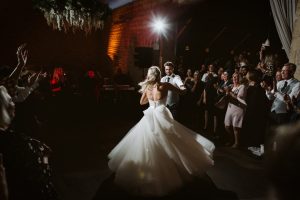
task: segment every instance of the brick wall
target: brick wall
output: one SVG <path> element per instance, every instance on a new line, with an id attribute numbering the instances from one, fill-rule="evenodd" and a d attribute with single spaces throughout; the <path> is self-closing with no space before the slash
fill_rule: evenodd
<path id="1" fill-rule="evenodd" d="M 169 0 L 160 1 L 154 0 L 138 0 L 117 9 L 113 11 L 111 25 L 108 42 L 107 53 L 113 61 L 114 65 L 114 69 L 121 68 L 124 72 L 128 72 L 136 82 L 140 81 L 144 75 L 144 70 L 134 66 L 134 51 L 135 47 L 153 47 L 154 43 L 158 41 L 158 35 L 153 32 L 149 26 L 150 23 L 153 16 L 157 14 L 162 14 L 169 15 L 166 13 L 170 12 L 170 6 L 168 6 Z M 168 33 L 168 39 L 164 38 L 164 45 L 163 52 L 167 54 L 166 59 L 172 57 L 173 52 L 169 50 L 172 45 L 172 33 Z M 146 68 L 150 66 L 145 66 Z"/>

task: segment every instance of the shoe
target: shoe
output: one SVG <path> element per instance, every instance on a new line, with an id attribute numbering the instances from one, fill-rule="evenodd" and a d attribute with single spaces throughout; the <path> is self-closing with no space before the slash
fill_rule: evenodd
<path id="1" fill-rule="evenodd" d="M 252 154 L 256 155 L 257 156 L 262 156 L 264 152 L 262 152 L 260 147 L 248 147 L 248 150 L 250 150 Z"/>

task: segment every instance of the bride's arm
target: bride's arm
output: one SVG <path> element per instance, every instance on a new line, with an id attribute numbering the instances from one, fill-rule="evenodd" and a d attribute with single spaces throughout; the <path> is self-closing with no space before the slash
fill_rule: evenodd
<path id="1" fill-rule="evenodd" d="M 143 105 L 147 104 L 148 103 L 148 99 L 146 94 L 146 90 L 145 90 L 142 95 L 140 100 L 140 104 Z"/>

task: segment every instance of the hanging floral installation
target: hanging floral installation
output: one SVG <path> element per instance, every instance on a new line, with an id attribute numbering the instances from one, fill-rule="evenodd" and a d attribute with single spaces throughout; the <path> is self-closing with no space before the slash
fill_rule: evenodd
<path id="1" fill-rule="evenodd" d="M 94 30 L 103 29 L 104 25 L 104 21 L 110 12 L 110 9 L 107 4 L 102 3 L 98 0 L 33 0 L 33 7 L 37 8 L 43 12 L 49 26 L 50 26 L 55 30 L 64 31 L 65 33 L 70 31 L 74 32 L 78 30 L 82 30 L 87 34 L 92 32 Z"/>

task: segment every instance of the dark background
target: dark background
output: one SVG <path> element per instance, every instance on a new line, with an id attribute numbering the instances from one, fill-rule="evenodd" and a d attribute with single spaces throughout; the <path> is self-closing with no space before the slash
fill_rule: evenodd
<path id="1" fill-rule="evenodd" d="M 280 51 L 282 47 L 275 26 L 270 6 L 268 0 L 212 0 L 210 1 L 203 1 L 197 4 L 193 4 L 188 11 L 183 14 L 181 18 L 181 24 L 184 24 L 190 17 L 192 21 L 186 28 L 178 40 L 178 45 L 177 50 L 178 54 L 183 56 L 187 65 L 198 65 L 198 66 L 204 62 L 205 51 L 206 47 L 210 49 L 209 56 L 223 60 L 227 59 L 231 50 L 233 50 L 237 54 L 243 51 L 248 51 L 255 55 L 252 56 L 258 58 L 258 52 L 262 43 L 264 43 L 268 37 L 272 46 Z M 184 50 L 186 46 L 189 46 L 189 51 Z"/>
<path id="2" fill-rule="evenodd" d="M 183 56 L 186 65 L 190 65 L 197 66 L 203 63 L 205 49 L 209 47 L 211 56 L 225 61 L 232 49 L 237 53 L 244 50 L 257 54 L 261 44 L 269 37 L 271 41 L 271 45 L 281 49 L 281 45 L 275 28 L 273 19 L 268 0 L 204 0 L 188 5 L 178 5 L 176 22 L 179 30 L 182 28 L 188 19 L 192 19 L 191 23 L 187 25 L 182 34 L 178 37 L 176 50 L 177 56 Z M 1 3 L 0 12 L 0 45 L 1 65 L 14 65 L 16 61 L 15 53 L 17 46 L 27 41 L 30 54 L 29 60 L 29 64 L 47 67 L 60 66 L 69 67 L 67 66 L 85 68 L 91 66 L 95 66 L 101 68 L 109 67 L 111 62 L 106 54 L 109 25 L 109 18 L 107 19 L 104 30 L 99 30 L 87 36 L 84 32 L 71 33 L 66 33 L 52 30 L 47 24 L 41 12 L 33 8 L 30 0 L 24 0 L 10 1 L 6 0 Z M 189 45 L 189 51 L 184 50 Z"/>
<path id="3" fill-rule="evenodd" d="M 80 67 L 99 66 L 106 65 L 110 63 L 109 59 L 106 55 L 106 50 L 107 46 L 106 42 L 107 34 L 105 30 L 101 31 L 99 30 L 88 35 L 83 32 L 71 33 L 66 34 L 62 31 L 55 31 L 48 25 L 42 13 L 38 10 L 33 8 L 31 0 L 24 0 L 10 1 L 6 0 L 1 2 L 0 13 L 0 28 L 1 26 L 0 39 L 1 65 L 13 65 L 17 62 L 15 53 L 18 46 L 22 43 L 27 42 L 29 51 L 28 65 L 41 65 L 45 67 L 62 66 L 66 67 L 70 66 Z"/>

